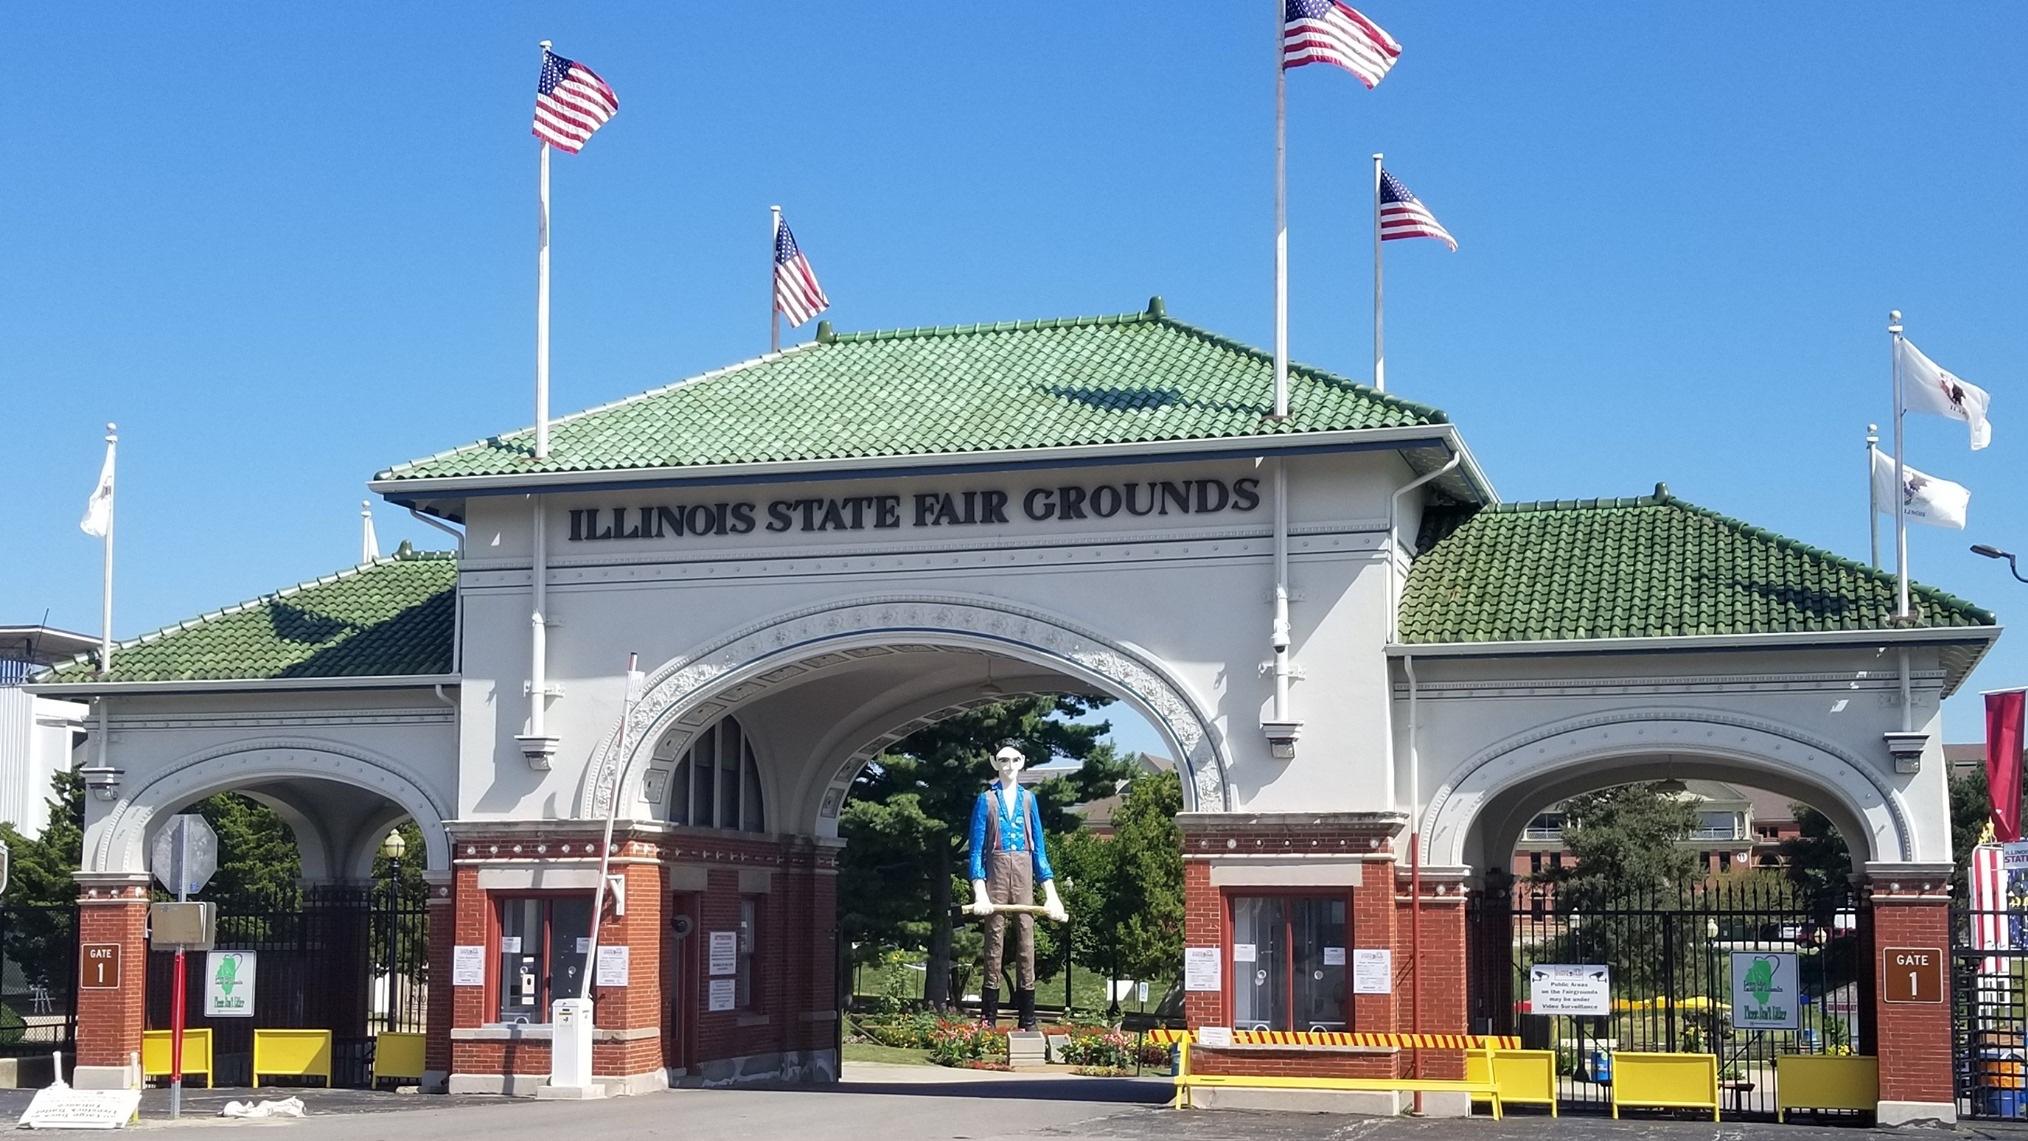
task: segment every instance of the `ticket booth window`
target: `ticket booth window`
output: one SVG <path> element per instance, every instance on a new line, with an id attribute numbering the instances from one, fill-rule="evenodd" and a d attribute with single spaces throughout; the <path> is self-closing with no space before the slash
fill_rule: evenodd
<path id="1" fill-rule="evenodd" d="M 1231 897 L 1232 937 L 1228 950 L 1232 973 L 1233 1023 L 1236 1028 L 1305 1031 L 1340 1031 L 1348 1026 L 1347 944 L 1347 900 L 1342 896 L 1265 895 Z"/>
<path id="2" fill-rule="evenodd" d="M 505 1023 L 549 1023 L 552 1001 L 581 994 L 590 936 L 591 901 L 589 895 L 507 897 L 497 900 L 496 981 L 498 1020 Z"/>

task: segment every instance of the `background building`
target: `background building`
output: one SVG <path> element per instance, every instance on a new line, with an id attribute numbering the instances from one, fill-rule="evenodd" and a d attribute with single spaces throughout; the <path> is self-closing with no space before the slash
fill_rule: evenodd
<path id="1" fill-rule="evenodd" d="M 98 638 L 37 625 L 33 626 L 0 626 L 0 818 L 27 836 L 39 835 L 46 821 L 46 804 L 54 774 L 70 765 L 74 748 L 83 740 L 86 704 L 34 695 L 21 688 L 31 673 L 97 647 Z"/>

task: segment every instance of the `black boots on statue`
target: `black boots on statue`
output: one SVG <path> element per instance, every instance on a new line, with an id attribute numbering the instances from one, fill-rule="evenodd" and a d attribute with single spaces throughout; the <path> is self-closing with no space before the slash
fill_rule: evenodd
<path id="1" fill-rule="evenodd" d="M 981 1021 L 989 1026 L 996 1025 L 999 1011 L 999 992 L 996 986 L 983 986 L 981 992 Z"/>
<path id="2" fill-rule="evenodd" d="M 1038 1028 L 1035 1007 L 1035 991 L 1031 989 L 1016 989 L 1014 995 L 1017 1009 L 1018 1029 L 1025 1031 L 1032 1031 Z"/>

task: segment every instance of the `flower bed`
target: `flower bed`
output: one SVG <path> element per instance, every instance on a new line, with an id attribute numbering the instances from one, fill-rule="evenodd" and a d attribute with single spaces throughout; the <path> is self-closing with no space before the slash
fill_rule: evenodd
<path id="1" fill-rule="evenodd" d="M 1008 1054 L 1007 1036 L 1005 1032 L 979 1022 L 941 1020 L 929 1031 L 927 1047 L 929 1059 L 936 1064 L 955 1067 L 979 1069 L 1006 1069 Z"/>
<path id="2" fill-rule="evenodd" d="M 1057 1061 L 1073 1066 L 1078 1073 L 1093 1071 L 1108 1073 L 1118 1071 L 1132 1072 L 1136 1062 L 1136 1048 L 1133 1039 L 1120 1029 L 1094 1029 L 1084 1028 L 1073 1031 L 1068 1039 L 1057 1051 Z"/>

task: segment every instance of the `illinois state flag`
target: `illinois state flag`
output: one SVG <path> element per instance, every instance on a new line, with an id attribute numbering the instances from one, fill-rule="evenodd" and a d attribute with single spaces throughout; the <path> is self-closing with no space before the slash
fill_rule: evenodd
<path id="1" fill-rule="evenodd" d="M 85 512 L 80 521 L 80 529 L 88 535 L 102 538 L 107 535 L 111 523 L 114 489 L 114 451 L 109 443 L 98 482 L 89 498 Z"/>
<path id="2" fill-rule="evenodd" d="M 1982 450 L 1990 443 L 1991 431 L 1987 415 L 1991 397 L 1986 391 L 1963 380 L 1926 357 L 1905 337 L 1897 342 L 1900 359 L 1903 403 L 1908 410 L 1955 418 L 1969 423 L 1971 450 Z"/>
<path id="3" fill-rule="evenodd" d="M 1898 494 L 1906 521 L 1961 530 L 1965 527 L 1970 493 L 1964 486 L 1923 473 L 1904 463 L 1902 469 L 1902 488 L 1895 489 L 1895 466 L 1892 456 L 1875 449 L 1872 460 L 1873 498 L 1876 510 L 1892 516 Z"/>

